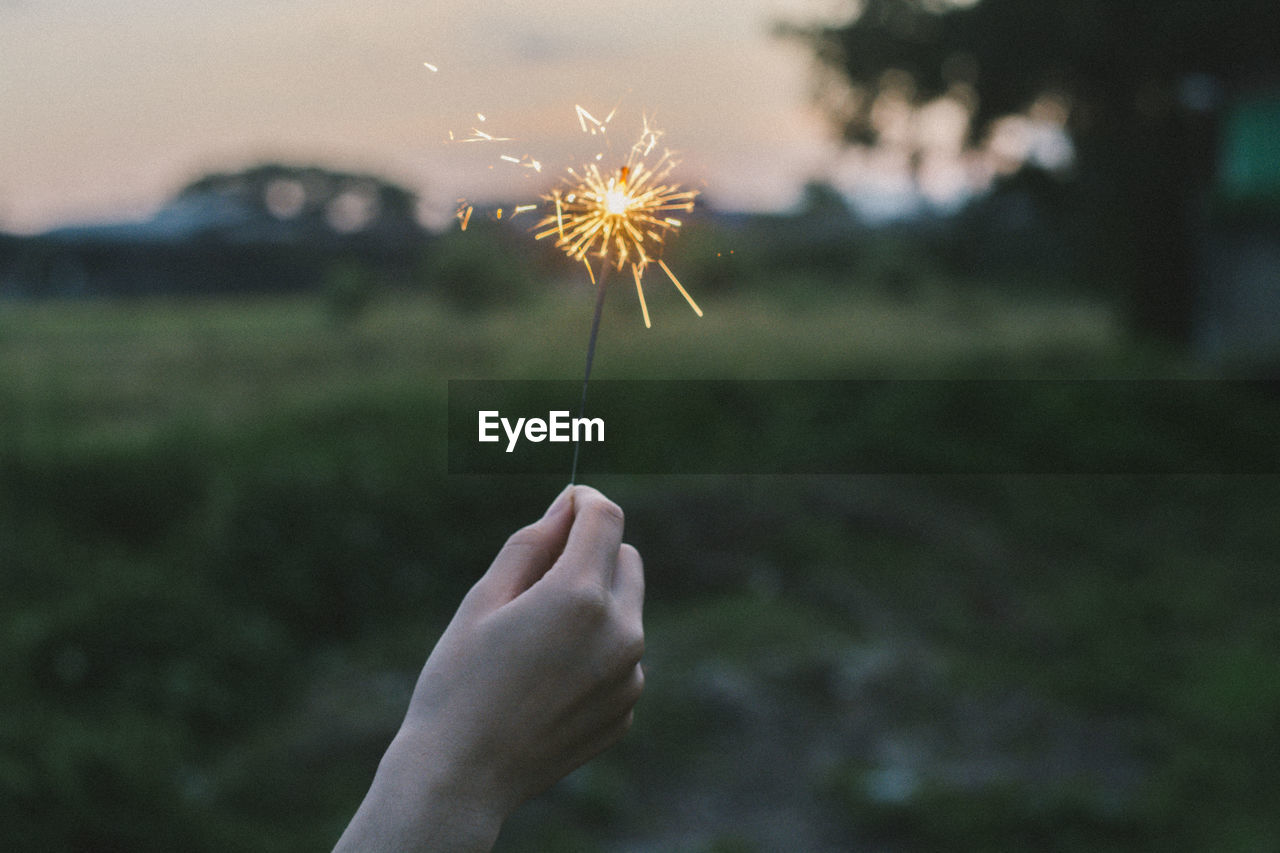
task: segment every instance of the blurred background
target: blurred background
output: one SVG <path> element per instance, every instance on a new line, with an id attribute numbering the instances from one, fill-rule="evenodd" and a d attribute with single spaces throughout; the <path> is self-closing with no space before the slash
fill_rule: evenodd
<path id="1" fill-rule="evenodd" d="M 593 376 L 620 379 L 889 379 L 1186 380 L 1196 395 L 1113 424 L 1051 382 L 1013 383 L 1030 411 L 1052 412 L 1060 459 L 1108 449 L 1114 473 L 956 475 L 913 405 L 885 400 L 848 434 L 897 435 L 902 475 L 773 477 L 582 475 L 620 503 L 647 569 L 648 688 L 627 741 L 516 814 L 498 844 L 505 851 L 1267 850 L 1280 843 L 1274 723 L 1280 710 L 1277 429 L 1280 421 L 1280 21 L 1269 0 L 1154 4 L 1133 0 L 840 0 L 609 4 L 178 3 L 0 0 L 0 847 L 46 851 L 309 850 L 332 846 L 360 800 L 437 634 L 509 532 L 540 515 L 564 477 L 446 475 L 447 380 L 580 378 L 594 292 L 583 270 L 498 209 L 539 200 L 569 165 L 632 140 L 584 135 L 574 105 L 628 128 L 647 114 L 682 160 L 676 178 L 702 194 L 663 256 L 706 312 L 698 319 L 660 273 L 647 278 L 651 330 L 627 285 L 609 293 Z M 935 410 L 964 440 L 964 470 L 1044 470 L 1000 439 L 1022 428 L 951 404 Z M 720 422 L 672 425 L 701 442 L 748 442 Z M 1166 475 L 1147 474 L 1152 446 L 1170 458 Z"/>

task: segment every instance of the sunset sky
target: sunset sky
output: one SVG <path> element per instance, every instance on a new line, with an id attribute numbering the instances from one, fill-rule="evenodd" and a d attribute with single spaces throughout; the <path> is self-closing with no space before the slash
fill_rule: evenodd
<path id="1" fill-rule="evenodd" d="M 573 110 L 576 103 L 602 116 L 618 105 L 618 135 L 647 112 L 682 158 L 681 178 L 701 186 L 708 202 L 727 209 L 780 209 L 793 203 L 806 178 L 830 176 L 841 156 L 821 118 L 809 105 L 810 61 L 803 49 L 769 34 L 775 20 L 831 19 L 850 5 L 840 0 L 653 0 L 641 3 L 484 0 L 453 2 L 300 0 L 0 0 L 0 230 L 31 233 L 64 224 L 146 217 L 183 184 L 207 171 L 237 169 L 269 159 L 378 173 L 419 193 L 429 218 L 448 216 L 459 197 L 482 201 L 517 201 L 536 190 L 530 172 L 499 160 L 501 154 L 537 157 L 553 175 L 587 150 Z M 477 127 L 514 141 L 471 146 L 446 142 Z"/>

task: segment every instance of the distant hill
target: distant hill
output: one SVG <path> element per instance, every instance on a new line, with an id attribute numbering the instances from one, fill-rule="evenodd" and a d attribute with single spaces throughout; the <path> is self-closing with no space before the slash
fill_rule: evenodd
<path id="1" fill-rule="evenodd" d="M 320 288 L 327 270 L 337 263 L 358 263 L 385 274 L 408 275 L 429 236 L 415 218 L 415 194 L 373 175 L 332 171 L 313 166 L 264 164 L 240 172 L 208 174 L 185 187 L 148 221 L 65 228 L 32 237 L 0 239 L 0 295 L 23 297 L 172 294 L 211 294 L 241 292 L 296 292 Z"/>

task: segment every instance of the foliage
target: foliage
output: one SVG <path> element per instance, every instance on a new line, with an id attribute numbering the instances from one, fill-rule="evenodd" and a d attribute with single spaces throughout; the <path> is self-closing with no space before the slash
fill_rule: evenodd
<path id="1" fill-rule="evenodd" d="M 529 238 L 497 223 L 476 219 L 466 231 L 450 231 L 435 241 L 425 261 L 424 278 L 427 286 L 449 305 L 462 310 L 480 311 L 518 303 L 526 299 L 533 286 L 528 268 L 523 264 L 525 250 L 517 245 L 517 240 Z"/>
<path id="2" fill-rule="evenodd" d="M 984 0 L 962 3 L 931 0 L 867 0 L 847 24 L 787 31 L 808 41 L 836 84 L 826 88 L 828 111 L 852 141 L 874 142 L 876 95 L 888 87 L 918 102 L 948 95 L 971 108 L 975 140 L 988 133 L 993 119 L 1027 110 L 1045 97 L 1070 111 L 1068 128 L 1076 147 L 1075 174 L 1081 201 L 1067 212 L 1095 226 L 1078 243 L 1092 258 L 1089 274 L 1116 282 L 1132 296 L 1132 317 L 1141 330 L 1184 342 L 1189 334 L 1195 291 L 1192 228 L 1217 163 L 1215 117 L 1223 105 L 1280 73 L 1275 44 L 1280 41 L 1280 23 L 1269 0 L 1150 2 L 1144 0 Z"/>
<path id="3" fill-rule="evenodd" d="M 321 290 L 327 302 L 330 315 L 336 324 L 349 324 L 355 322 L 367 309 L 375 294 L 376 286 L 373 271 L 353 259 L 334 263 L 326 270 Z"/>
<path id="4" fill-rule="evenodd" d="M 305 850 L 332 844 L 365 789 L 434 636 L 505 536 L 538 512 L 563 479 L 444 475 L 445 379 L 471 377 L 576 378 L 591 307 L 586 287 L 482 314 L 399 293 L 371 303 L 360 323 L 334 336 L 321 300 L 6 304 L 0 316 L 0 612 L 0 848 L 52 850 Z M 499 842 L 502 850 L 583 850 L 922 849 L 1256 849 L 1276 834 L 1274 750 L 1257 734 L 1280 709 L 1274 660 L 1276 477 L 1106 477 L 602 478 L 597 484 L 627 508 L 629 537 L 647 558 L 648 687 L 633 733 L 618 749 L 519 813 Z M 598 359 L 600 376 L 752 378 L 955 375 L 1160 375 L 1185 369 L 1123 344 L 1104 306 L 969 292 L 904 301 L 845 287 L 779 280 L 810 299 L 710 298 L 700 321 L 678 299 L 650 298 L 655 328 L 645 331 L 632 301 L 610 299 Z M 1225 393 L 1173 422 L 1250 437 L 1271 406 Z M 1064 406 L 1064 440 L 1099 434 L 1090 412 Z M 1140 418 L 1116 425 L 1130 447 L 1166 425 Z M 927 430 L 901 423 L 904 444 L 928 459 Z"/>
<path id="5" fill-rule="evenodd" d="M 404 240 L 419 236 L 421 229 L 415 220 L 417 199 L 410 191 L 373 175 L 335 171 L 315 166 L 300 166 L 277 163 L 264 163 L 235 173 L 211 173 L 196 179 L 178 192 L 176 202 L 209 198 L 234 202 L 242 214 L 250 214 L 257 218 L 257 224 L 288 222 L 295 227 L 288 233 L 293 240 L 333 239 L 336 234 L 372 229 Z"/>
<path id="6" fill-rule="evenodd" d="M 1103 119 L 1124 116 L 1129 124 L 1145 109 L 1154 116 L 1176 108 L 1179 92 L 1189 75 L 1208 75 L 1216 83 L 1234 91 L 1276 70 L 1275 42 L 1280 29 L 1266 0 L 1239 0 L 1227 4 L 1201 0 L 1155 5 L 1138 0 L 1031 0 L 980 0 L 970 3 L 917 0 L 868 0 L 849 24 L 809 31 L 820 59 L 847 76 L 852 83 L 874 92 L 888 69 L 909 72 L 917 97 L 925 101 L 953 92 L 957 86 L 975 86 L 979 96 L 974 105 L 974 132 L 981 135 L 993 119 L 1025 110 L 1041 95 L 1055 92 L 1077 104 L 1072 130 L 1081 135 L 1105 135 L 1114 131 L 1100 125 Z M 863 101 L 849 117 L 849 134 L 870 142 L 870 101 Z"/>

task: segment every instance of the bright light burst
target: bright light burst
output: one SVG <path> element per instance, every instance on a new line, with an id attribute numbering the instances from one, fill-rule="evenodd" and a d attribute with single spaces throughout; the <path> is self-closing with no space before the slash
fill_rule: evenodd
<path id="1" fill-rule="evenodd" d="M 650 161 L 662 135 L 646 123 L 638 141 L 632 147 L 623 166 L 614 171 L 602 170 L 597 161 L 569 170 L 563 185 L 543 198 L 553 207 L 535 227 L 535 239 L 555 238 L 555 245 L 573 260 L 582 261 L 595 281 L 589 258 L 599 258 L 602 270 L 610 266 L 619 271 L 630 265 L 646 327 L 651 325 L 641 281 L 649 265 L 657 262 L 699 317 L 703 313 L 667 265 L 655 254 L 668 236 L 679 229 L 683 222 L 670 214 L 692 211 L 697 191 L 685 189 L 669 180 L 678 163 L 667 149 Z M 603 133 L 612 114 L 602 122 L 579 106 L 577 110 L 584 132 Z"/>
<path id="2" fill-rule="evenodd" d="M 603 170 L 599 164 L 607 156 L 602 152 L 584 166 L 568 169 L 561 186 L 542 197 L 549 209 L 533 229 L 536 239 L 554 238 L 555 246 L 571 258 L 584 264 L 598 294 L 588 342 L 580 409 L 585 417 L 587 391 L 606 292 L 606 275 L 610 267 L 619 271 L 630 266 L 646 328 L 651 327 L 642 281 L 648 266 L 656 262 L 699 317 L 704 313 L 660 256 L 665 239 L 681 228 L 683 220 L 671 214 L 693 211 L 697 191 L 685 189 L 670 179 L 678 163 L 668 149 L 653 157 L 662 135 L 644 120 L 640 137 L 630 150 L 624 164 L 615 171 Z M 604 137 L 617 109 L 601 120 L 579 105 L 574 108 L 583 133 Z M 514 141 L 473 127 L 469 136 L 461 137 L 449 131 L 449 142 L 503 143 Z M 542 162 L 528 155 L 501 154 L 500 161 L 540 173 Z M 461 197 L 455 215 L 466 232 L 474 211 L 473 205 Z M 520 204 L 509 210 L 510 218 L 539 208 L 538 204 Z M 576 439 L 569 483 L 576 482 L 579 445 Z M 601 271 L 598 280 L 590 261 L 597 258 Z M 498 207 L 493 217 L 500 221 L 508 211 Z M 487 118 L 478 112 L 475 117 L 483 123 Z M 437 67 L 424 62 L 429 70 L 436 73 Z"/>

